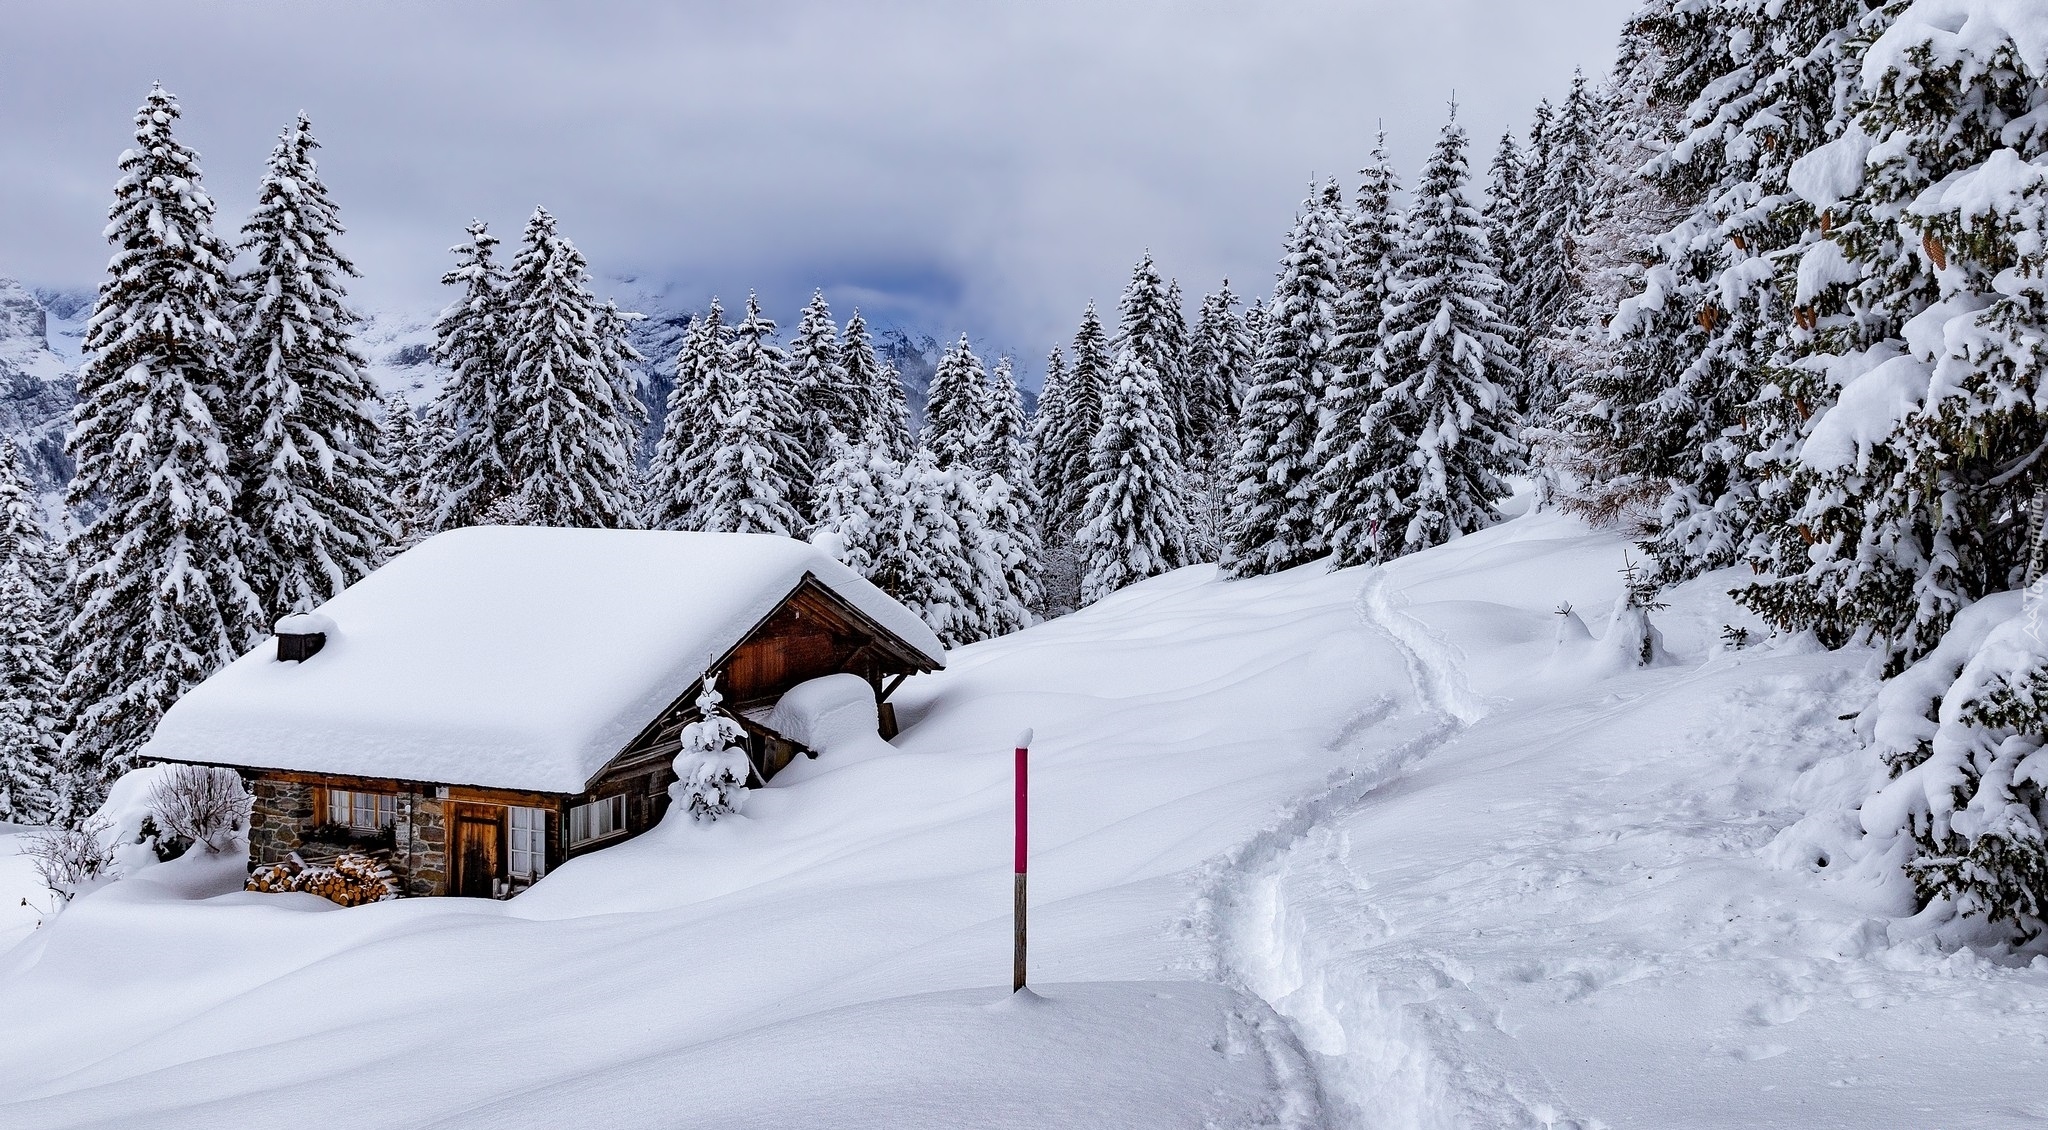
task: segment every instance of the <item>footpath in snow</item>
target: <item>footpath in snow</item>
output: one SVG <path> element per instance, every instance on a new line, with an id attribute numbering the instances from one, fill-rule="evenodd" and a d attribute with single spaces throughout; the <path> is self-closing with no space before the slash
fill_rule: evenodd
<path id="1" fill-rule="evenodd" d="M 1596 632 L 1618 595 L 1622 548 L 1563 519 L 1539 515 L 1394 564 L 1365 585 L 1361 609 L 1409 653 L 1423 705 L 1441 719 L 1397 775 L 1330 811 L 1235 881 L 1224 948 L 1235 977 L 1285 1013 L 1309 1049 L 1338 1122 L 1366 1126 L 1474 1127 L 2039 1126 L 2048 1123 L 2048 960 L 2009 969 L 1917 939 L 1881 891 L 1834 879 L 1792 824 L 1852 781 L 1862 760 L 1849 720 L 1876 689 L 1868 653 L 1722 648 L 1723 625 L 1754 625 L 1726 595 L 1744 579 L 1732 571 L 1684 585 L 1654 617 L 1670 659 L 1644 670 L 1569 627 L 1558 644 L 1561 601 L 1580 610 Z"/>
<path id="2" fill-rule="evenodd" d="M 673 826 L 571 863 L 509 903 L 418 899 L 341 911 L 309 895 L 202 894 L 216 878 L 174 863 L 88 895 L 38 929 L 28 908 L 0 920 L 0 1126 L 430 1125 L 1347 1127 L 2040 1126 L 2048 1117 L 2038 1080 L 2048 1049 L 2048 962 L 2014 968 L 1932 948 L 1876 892 L 1831 874 L 1787 827 L 1854 775 L 1850 724 L 1874 687 L 1867 654 L 1719 648 L 1721 626 L 1743 623 L 1719 575 L 1685 586 L 1656 617 L 1671 661 L 1636 671 L 1600 640 L 1626 555 L 1622 541 L 1547 514 L 1518 520 L 1384 568 L 1221 582 L 1201 567 L 1145 582 L 1075 616 L 955 653 L 950 670 L 905 684 L 895 746 L 869 739 L 794 765 L 735 822 Z M 1038 998 L 1009 997 L 1009 737 L 1034 726 L 1033 974 Z M 0 834 L 0 899 L 12 909 L 30 880 Z M 1563 601 L 1591 627 L 1557 644 Z"/>

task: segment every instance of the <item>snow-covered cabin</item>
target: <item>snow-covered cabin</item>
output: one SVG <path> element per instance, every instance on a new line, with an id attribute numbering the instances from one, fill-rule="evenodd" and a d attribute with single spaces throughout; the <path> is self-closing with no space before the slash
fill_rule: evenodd
<path id="1" fill-rule="evenodd" d="M 763 781 L 804 750 L 766 725 L 769 710 L 788 689 L 826 674 L 855 673 L 874 686 L 885 736 L 894 736 L 888 694 L 909 674 L 943 667 L 944 648 L 918 616 L 814 546 L 770 535 L 477 526 L 443 533 L 405 552 L 312 613 L 280 620 L 278 635 L 193 689 L 167 712 L 141 754 L 144 758 L 235 767 L 252 783 L 252 862 L 259 864 L 357 849 L 384 853 L 408 894 L 507 896 L 572 856 L 628 838 L 652 826 L 665 810 L 680 727 L 693 719 L 701 681 L 709 673 L 749 733 L 749 753 Z"/>

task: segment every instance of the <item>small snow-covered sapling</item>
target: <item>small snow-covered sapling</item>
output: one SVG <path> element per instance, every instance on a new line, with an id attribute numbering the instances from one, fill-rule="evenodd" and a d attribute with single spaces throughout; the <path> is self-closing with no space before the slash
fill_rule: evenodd
<path id="1" fill-rule="evenodd" d="M 678 780 L 669 788 L 672 802 L 687 809 L 694 821 L 712 821 L 741 811 L 752 766 L 743 746 L 745 731 L 735 719 L 721 708 L 722 696 L 716 689 L 716 677 L 708 674 L 695 704 L 701 719 L 686 725 L 680 733 L 682 748 L 673 763 Z"/>

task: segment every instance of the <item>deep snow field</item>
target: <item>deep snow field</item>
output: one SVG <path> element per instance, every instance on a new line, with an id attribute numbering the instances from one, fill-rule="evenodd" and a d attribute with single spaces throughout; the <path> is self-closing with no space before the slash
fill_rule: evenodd
<path id="1" fill-rule="evenodd" d="M 1601 638 L 1620 587 L 1625 541 L 1543 513 L 1384 567 L 1223 583 L 1201 566 L 1142 583 L 1076 615 L 953 654 L 949 671 L 913 680 L 898 693 L 901 738 L 847 742 L 750 796 L 747 817 L 704 827 L 671 822 L 638 840 L 574 861 L 509 903 L 417 899 L 342 910 L 311 896 L 232 893 L 240 868 L 184 859 L 91 892 L 38 926 L 34 876 L 0 833 L 0 1126 L 1437 1127 L 2036 1127 L 2048 1123 L 2048 958 L 1944 951 L 1888 887 L 1829 858 L 1815 822 L 1853 802 L 1872 769 L 1848 722 L 1876 687 L 1870 655 L 1782 644 L 1726 650 L 1722 625 L 1748 623 L 1725 594 L 1741 576 L 1713 575 L 1678 589 L 1655 617 L 1669 660 L 1636 670 Z M 1033 726 L 1033 995 L 1009 996 L 1010 740 Z M 1555 613 L 1562 601 L 1580 610 L 1590 634 Z"/>

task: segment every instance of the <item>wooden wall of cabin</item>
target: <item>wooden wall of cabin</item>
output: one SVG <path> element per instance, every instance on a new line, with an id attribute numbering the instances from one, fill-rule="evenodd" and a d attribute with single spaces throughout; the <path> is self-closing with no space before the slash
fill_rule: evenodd
<path id="1" fill-rule="evenodd" d="M 901 669 L 901 663 L 886 657 L 873 645 L 872 633 L 855 625 L 827 599 L 807 590 L 800 590 L 734 652 L 724 670 L 720 688 L 730 708 L 770 701 L 798 684 L 825 675 L 846 672 L 857 674 L 879 687 L 881 680 Z"/>

